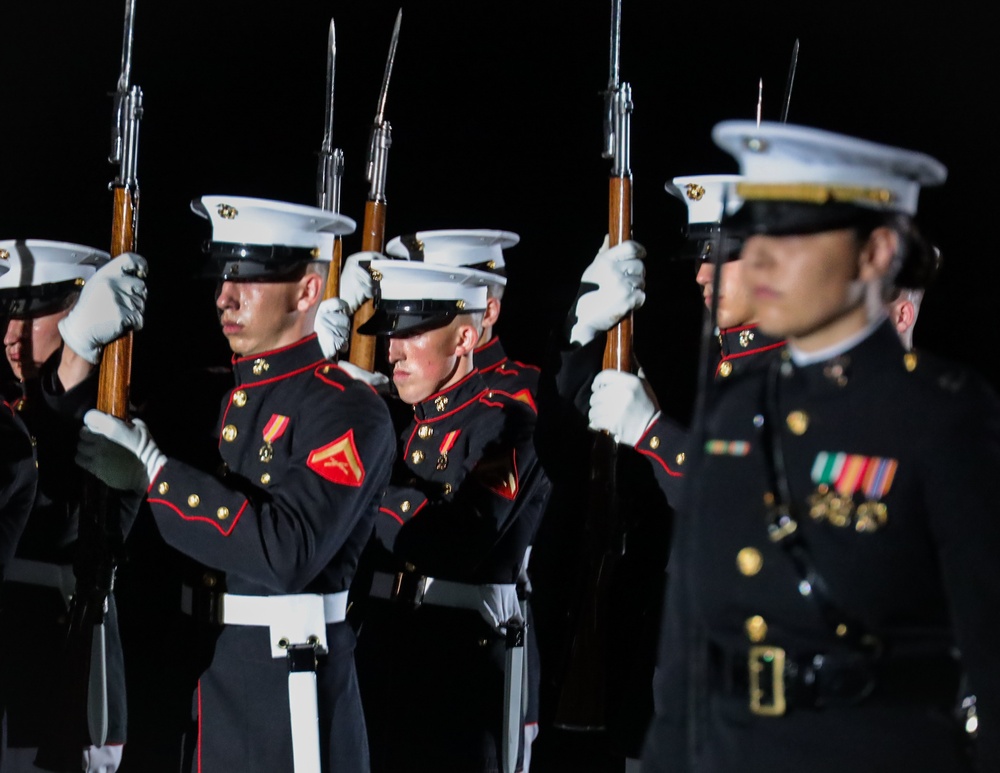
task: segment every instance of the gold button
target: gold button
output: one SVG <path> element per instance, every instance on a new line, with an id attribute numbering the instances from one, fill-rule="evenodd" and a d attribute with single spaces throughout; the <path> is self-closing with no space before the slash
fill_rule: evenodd
<path id="1" fill-rule="evenodd" d="M 654 450 L 658 448 L 660 444 L 660 439 L 656 436 L 652 436 L 649 441 L 649 447 Z"/>
<path id="2" fill-rule="evenodd" d="M 224 520 L 228 518 L 230 514 L 230 512 L 228 508 L 224 506 L 217 508 L 217 518 L 220 520 Z"/>
<path id="3" fill-rule="evenodd" d="M 730 361 L 724 361 L 720 366 L 719 373 L 724 379 L 732 374 L 733 367 Z"/>
<path id="4" fill-rule="evenodd" d="M 443 487 L 443 492 L 446 496 L 447 495 L 452 493 L 453 489 L 452 485 L 449 483 L 445 483 Z"/>
<path id="5" fill-rule="evenodd" d="M 845 624 L 842 623 L 837 625 L 835 630 L 838 637 L 843 637 L 847 635 L 848 629 Z"/>
<path id="6" fill-rule="evenodd" d="M 738 552 L 737 557 L 737 565 L 741 574 L 748 577 L 755 575 L 762 569 L 763 561 L 760 551 L 752 547 L 745 547 Z"/>
<path id="7" fill-rule="evenodd" d="M 329 373 L 330 369 L 330 365 L 329 367 L 328 365 L 323 367 L 322 372 L 325 374 Z"/>
<path id="8" fill-rule="evenodd" d="M 440 396 L 435 399 L 435 406 L 438 412 L 443 412 L 448 404 L 449 400 L 446 396 Z"/>
<path id="9" fill-rule="evenodd" d="M 237 390 L 233 395 L 232 399 L 234 404 L 238 407 L 245 407 L 247 400 L 247 393 L 243 390 Z"/>
<path id="10" fill-rule="evenodd" d="M 166 482 L 161 482 L 157 488 L 159 494 L 164 495 L 169 491 L 169 484 Z"/>
<path id="11" fill-rule="evenodd" d="M 434 435 L 434 431 L 432 427 L 428 425 L 422 425 L 418 430 L 418 437 L 421 439 L 428 439 Z"/>
<path id="12" fill-rule="evenodd" d="M 400 505 L 400 511 L 406 513 L 411 509 L 411 504 L 409 500 L 404 500 Z"/>
<path id="13" fill-rule="evenodd" d="M 188 506 L 193 508 L 197 507 L 200 503 L 200 498 L 198 494 L 193 494 L 188 497 L 187 502 Z"/>
<path id="14" fill-rule="evenodd" d="M 907 352 L 904 356 L 904 366 L 908 372 L 912 372 L 916 369 L 918 361 L 917 353 L 912 352 Z"/>
<path id="15" fill-rule="evenodd" d="M 678 466 L 683 464 L 686 460 L 686 453 L 682 452 L 676 455 L 676 463 Z"/>
<path id="16" fill-rule="evenodd" d="M 265 485 L 269 483 L 271 479 L 271 475 L 265 471 L 260 478 L 260 482 Z"/>
<path id="17" fill-rule="evenodd" d="M 233 442 L 236 438 L 238 434 L 238 431 L 236 426 L 232 424 L 227 424 L 222 431 L 222 438 L 227 442 Z"/>
<path id="18" fill-rule="evenodd" d="M 745 631 L 750 641 L 756 643 L 763 641 L 767 633 L 767 625 L 762 616 L 756 615 L 749 618 L 745 621 Z"/>
<path id="19" fill-rule="evenodd" d="M 809 421 L 808 415 L 802 411 L 794 411 L 789 413 L 786 419 L 786 424 L 793 434 L 802 436 L 806 431 Z"/>
<path id="20" fill-rule="evenodd" d="M 773 505 L 775 501 L 774 493 L 770 492 L 765 492 L 763 496 L 763 501 L 765 505 L 769 507 Z"/>
<path id="21" fill-rule="evenodd" d="M 411 455 L 411 461 L 415 464 L 420 464 L 424 460 L 425 456 L 423 452 L 419 449 L 414 451 Z"/>
<path id="22" fill-rule="evenodd" d="M 254 375 L 259 376 L 269 370 L 269 363 L 263 358 L 259 358 L 253 362 L 252 371 Z"/>

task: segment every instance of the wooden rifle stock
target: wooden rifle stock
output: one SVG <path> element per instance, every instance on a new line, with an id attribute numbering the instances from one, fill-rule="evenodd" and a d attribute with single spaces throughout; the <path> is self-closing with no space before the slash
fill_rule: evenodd
<path id="1" fill-rule="evenodd" d="M 340 278 L 342 266 L 342 240 L 338 236 L 334 241 L 332 258 L 328 268 L 328 275 L 323 297 L 324 300 L 339 296 L 340 286 Z"/>
<path id="2" fill-rule="evenodd" d="M 589 732 L 603 731 L 607 725 L 608 641 L 612 631 L 610 590 L 616 564 L 624 553 L 626 522 L 617 493 L 617 445 L 607 433 L 596 435 L 593 449 L 587 515 L 585 523 L 585 575 L 576 613 L 572 642 L 555 716 L 555 725 L 564 729 Z M 611 176 L 609 192 L 609 247 L 631 238 L 631 178 Z M 603 362 L 603 368 L 632 371 L 632 318 L 630 314 L 608 332 Z"/>
<path id="3" fill-rule="evenodd" d="M 626 176 L 620 177 L 612 176 L 609 185 L 609 246 L 613 247 L 631 238 L 631 178 Z M 631 313 L 608 331 L 603 364 L 605 369 L 613 369 L 621 371 L 632 371 L 632 317 Z"/>
<path id="4" fill-rule="evenodd" d="M 132 333 L 128 333 L 105 346 L 100 367 L 97 408 L 118 418 L 127 419 L 131 375 L 132 353 Z M 126 186 L 115 186 L 111 246 L 112 257 L 135 250 L 135 232 L 138 207 L 138 195 Z"/>
<path id="5" fill-rule="evenodd" d="M 358 328 L 370 319 L 374 312 L 374 302 L 370 299 L 365 301 L 355 313 L 353 318 L 349 360 L 353 364 L 371 372 L 375 370 L 376 337 L 358 333 Z M 366 202 L 364 218 L 364 230 L 362 236 L 362 251 L 382 252 L 384 245 L 386 202 L 371 199 Z"/>

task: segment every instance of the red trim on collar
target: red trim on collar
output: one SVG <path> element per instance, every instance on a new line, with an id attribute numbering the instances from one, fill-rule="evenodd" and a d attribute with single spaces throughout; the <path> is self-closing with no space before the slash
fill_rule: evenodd
<path id="1" fill-rule="evenodd" d="M 272 356 L 292 349 L 317 338 L 317 334 L 313 333 L 291 344 L 271 350 L 266 351 L 255 354 L 238 357 L 234 354 L 232 358 L 232 363 L 234 366 L 241 362 L 252 361 L 263 357 Z"/>

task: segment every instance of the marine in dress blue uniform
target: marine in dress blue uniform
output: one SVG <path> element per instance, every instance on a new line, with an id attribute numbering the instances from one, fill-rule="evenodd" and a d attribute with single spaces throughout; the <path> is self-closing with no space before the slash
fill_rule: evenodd
<path id="1" fill-rule="evenodd" d="M 534 409 L 512 395 L 489 386 L 474 365 L 473 352 L 479 337 L 479 315 L 485 311 L 489 276 L 474 269 L 385 260 L 370 264 L 376 286 L 376 312 L 362 332 L 389 336 L 389 357 L 399 398 L 413 406 L 413 420 L 401 435 L 400 453 L 376 523 L 373 582 L 359 643 L 359 666 L 373 752 L 373 769 L 383 771 L 461 770 L 490 772 L 518 768 L 522 720 L 520 700 L 514 700 L 512 719 L 504 726 L 506 660 L 524 644 L 515 637 L 524 624 L 516 584 L 549 490 L 533 449 Z M 430 341 L 435 351 L 422 366 L 413 352 Z"/>
<path id="2" fill-rule="evenodd" d="M 72 460 L 84 412 L 95 405 L 97 390 L 97 366 L 103 346 L 127 329 L 141 329 L 145 295 L 144 260 L 128 253 L 109 264 L 108 253 L 78 244 L 31 239 L 0 241 L 0 250 L 10 271 L 0 278 L 0 298 L 10 319 L 5 328 L 5 354 L 17 380 L 2 386 L 27 426 L 37 449 L 39 484 L 29 520 L 8 571 L 0 623 L 8 652 L 17 652 L 16 641 L 32 641 L 31 658 L 4 658 L 1 663 L 8 748 L 0 765 L 2 771 L 35 770 L 37 747 L 46 746 L 46 753 L 65 760 L 47 762 L 74 771 L 81 769 L 80 750 L 89 746 L 84 690 L 76 691 L 87 680 L 66 662 L 65 644 L 68 603 L 78 584 L 74 565 L 86 572 L 88 549 L 78 538 L 83 477 Z M 84 770 L 115 770 L 126 735 L 126 696 L 115 601 L 111 595 L 106 616 L 108 734 L 105 749 L 87 748 Z M 138 506 L 138 496 L 123 498 L 116 538 L 122 542 Z"/>
<path id="3" fill-rule="evenodd" d="M 645 771 L 987 771 L 1000 766 L 995 720 L 1000 676 L 993 611 L 1000 602 L 1000 576 L 994 560 L 1000 540 L 995 497 L 989 481 L 1000 463 L 1000 409 L 995 393 L 971 372 L 903 348 L 882 305 L 904 255 L 918 244 L 912 222 L 920 186 L 944 182 L 945 168 L 928 156 L 804 127 L 731 121 L 715 127 L 715 140 L 740 160 L 745 181 L 735 189 L 744 202 L 730 224 L 748 235 L 742 258 L 757 302 L 760 325 L 772 335 L 788 336 L 788 352 L 768 366 L 723 383 L 710 402 L 678 525 L 657 684 L 657 714 L 649 734 Z"/>
<path id="4" fill-rule="evenodd" d="M 161 453 L 140 421 L 131 427 L 101 414 L 87 414 L 96 449 L 107 455 L 118 445 L 142 466 L 138 471 L 160 534 L 167 543 L 216 572 L 216 596 L 196 596 L 194 610 L 221 625 L 211 662 L 200 678 L 195 699 L 199 739 L 193 767 L 199 771 L 362 771 L 368 768 L 367 742 L 353 659 L 354 632 L 345 621 L 347 592 L 387 482 L 394 450 L 393 434 L 385 405 L 369 386 L 351 378 L 323 356 L 311 326 L 325 281 L 314 266 L 330 259 L 334 234 L 353 231 L 353 220 L 312 207 L 243 197 L 207 196 L 194 203 L 195 211 L 212 219 L 213 241 L 207 246 L 221 278 L 217 302 L 223 331 L 233 349 L 233 386 L 224 399 L 218 425 L 218 472 L 207 472 Z M 120 486 L 97 455 L 90 455 L 81 462 Z"/>
<path id="5" fill-rule="evenodd" d="M 504 251 L 519 244 L 519 236 L 513 232 L 487 229 L 450 229 L 418 232 L 414 234 L 396 237 L 386 245 L 386 255 L 441 266 L 462 266 L 479 270 L 492 277 L 487 279 L 487 300 L 482 319 L 480 336 L 473 354 L 474 365 L 490 388 L 510 395 L 536 409 L 539 367 L 509 358 L 495 329 L 500 316 L 507 279 Z M 540 660 L 530 599 L 531 589 L 528 567 L 531 551 L 528 547 L 518 582 L 519 592 L 523 597 L 526 620 L 526 640 L 529 698 L 525 718 L 525 736 L 524 771 L 530 770 L 531 746 L 538 734 L 540 682 Z"/>

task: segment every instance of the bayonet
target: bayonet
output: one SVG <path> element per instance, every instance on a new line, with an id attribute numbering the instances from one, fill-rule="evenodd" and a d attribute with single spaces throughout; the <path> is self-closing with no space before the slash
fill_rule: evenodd
<path id="1" fill-rule="evenodd" d="M 780 120 L 783 123 L 787 122 L 788 115 L 792 90 L 796 73 L 799 50 L 799 40 L 796 38 L 793 48 L 786 84 Z"/>
<path id="2" fill-rule="evenodd" d="M 387 204 L 385 194 L 388 153 L 391 143 L 391 125 L 385 118 L 386 99 L 398 42 L 402 13 L 401 8 L 396 17 L 370 138 L 366 175 L 370 187 L 365 207 L 362 237 L 362 250 L 380 252 L 384 249 L 385 220 Z M 369 299 L 354 313 L 350 351 L 350 362 L 369 371 L 375 371 L 375 338 L 358 333 L 359 327 L 370 318 L 374 311 L 373 302 Z"/>
<path id="3" fill-rule="evenodd" d="M 369 200 L 376 201 L 384 200 L 386 172 L 388 150 L 391 145 L 391 126 L 385 119 L 385 111 L 388 89 L 393 67 L 400 29 L 402 13 L 401 8 L 397 15 L 394 26 L 371 134 L 367 167 L 367 179 L 370 184 Z"/>
<path id="4" fill-rule="evenodd" d="M 605 93 L 604 146 L 603 157 L 612 160 L 612 177 L 626 177 L 630 175 L 630 116 L 632 111 L 631 90 L 630 83 L 620 83 L 620 48 L 621 0 L 612 0 L 612 10 L 608 84 Z"/>
<path id="5" fill-rule="evenodd" d="M 758 129 L 760 127 L 762 118 L 762 107 L 763 85 L 763 80 L 762 77 L 759 81 L 757 106 L 756 109 L 756 123 Z"/>
<path id="6" fill-rule="evenodd" d="M 114 94 L 111 148 L 109 159 L 110 163 L 119 165 L 119 172 L 114 184 L 132 187 L 135 183 L 138 136 L 138 123 L 142 113 L 142 93 L 140 87 L 130 85 L 131 75 L 135 4 L 134 0 L 126 0 L 121 63 L 121 69 Z"/>
<path id="7" fill-rule="evenodd" d="M 330 19 L 328 38 L 326 80 L 326 92 L 327 98 L 325 106 L 324 131 L 321 147 L 317 179 L 317 205 L 328 211 L 339 213 L 341 201 L 341 187 L 344 165 L 343 149 L 333 147 L 334 86 L 335 81 L 336 40 L 334 19 Z"/>

